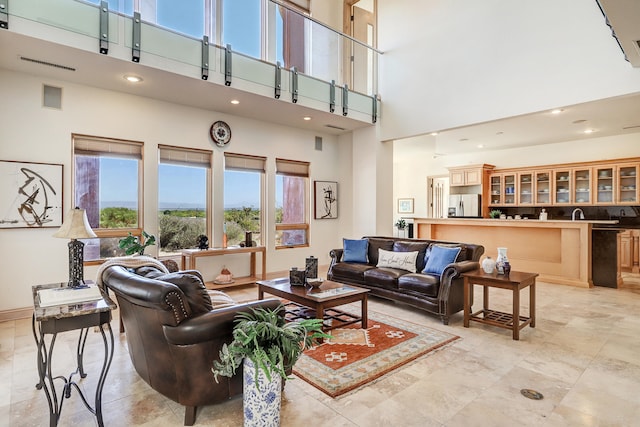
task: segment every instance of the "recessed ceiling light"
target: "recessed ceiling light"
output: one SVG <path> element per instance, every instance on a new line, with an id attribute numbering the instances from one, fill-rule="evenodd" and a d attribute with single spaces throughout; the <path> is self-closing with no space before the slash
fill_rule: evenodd
<path id="1" fill-rule="evenodd" d="M 124 75 L 124 78 L 128 81 L 132 83 L 138 83 L 143 81 L 143 80 L 140 76 L 132 75 Z"/>
<path id="2" fill-rule="evenodd" d="M 484 148 L 484 145 L 483 144 L 479 144 L 477 147 L 477 148 L 481 148 L 479 149 Z"/>
<path id="3" fill-rule="evenodd" d="M 234 105 L 237 105 L 241 102 L 238 100 L 234 99 L 229 102 Z"/>
<path id="4" fill-rule="evenodd" d="M 433 132 L 429 135 L 433 136 L 437 136 L 438 134 L 438 132 Z"/>
<path id="5" fill-rule="evenodd" d="M 563 112 L 565 110 L 561 109 L 555 109 L 551 111 L 551 114 L 559 114 Z"/>
<path id="6" fill-rule="evenodd" d="M 595 132 L 595 130 L 591 129 L 587 129 L 583 132 L 586 134 L 589 134 Z"/>
<path id="7" fill-rule="evenodd" d="M 302 120 L 309 121 L 312 119 L 312 118 L 308 116 L 306 116 L 302 118 L 304 119 Z"/>

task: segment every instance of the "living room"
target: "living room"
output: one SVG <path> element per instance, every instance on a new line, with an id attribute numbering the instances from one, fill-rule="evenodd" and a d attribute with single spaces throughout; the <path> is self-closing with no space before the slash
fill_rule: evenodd
<path id="1" fill-rule="evenodd" d="M 132 85 L 116 90 L 98 88 L 70 78 L 42 76 L 36 71 L 24 72 L 3 66 L 0 70 L 0 87 L 6 101 L 0 107 L 0 159 L 7 160 L 64 164 L 63 193 L 65 211 L 72 206 L 72 133 L 144 142 L 144 206 L 157 207 L 158 144 L 213 150 L 213 212 L 212 245 L 219 246 L 222 241 L 222 190 L 223 150 L 212 145 L 208 130 L 216 119 L 229 122 L 234 136 L 227 150 L 266 157 L 268 185 L 265 200 L 274 200 L 275 158 L 300 160 L 311 163 L 311 179 L 339 182 L 339 217 L 334 220 L 310 220 L 309 247 L 281 250 L 268 246 L 268 272 L 286 271 L 314 254 L 323 266 L 329 263 L 329 251 L 340 245 L 342 238 L 393 234 L 397 198 L 414 197 L 417 216 L 426 216 L 426 177 L 445 174 L 448 166 L 485 162 L 508 167 L 560 162 L 637 157 L 637 133 L 563 141 L 548 145 L 439 156 L 432 132 L 640 92 L 640 74 L 625 61 L 595 2 L 571 2 L 562 6 L 550 1 L 524 7 L 499 2 L 470 6 L 461 2 L 442 3 L 416 1 L 378 2 L 378 47 L 384 54 L 381 63 L 379 88 L 381 108 L 379 121 L 345 133 L 325 133 L 204 108 L 140 96 Z M 0 312 L 6 318 L 31 316 L 31 285 L 67 279 L 67 242 L 51 237 L 55 229 L 1 229 L 0 257 L 7 268 L 0 289 L 3 295 Z M 637 311 L 636 294 L 607 294 L 598 299 L 581 289 L 544 289 L 548 311 L 562 311 L 564 298 L 582 301 L 595 308 L 588 312 L 571 305 L 573 312 L 548 318 L 553 327 L 544 334 L 568 338 L 571 331 L 585 338 L 577 350 L 559 355 L 560 359 L 580 358 L 580 351 L 589 350 L 589 343 L 612 354 L 639 319 L 610 314 L 609 321 L 623 324 L 620 339 L 607 348 L 603 339 L 590 337 L 586 331 L 594 325 L 593 316 L 603 314 L 597 305 L 613 304 L 625 313 Z M 464 352 L 489 344 L 504 350 L 512 367 L 532 354 L 508 342 L 508 336 L 475 327 L 461 333 L 461 318 L 450 325 L 463 339 L 457 351 Z M 326 403 L 326 397 L 305 389 L 301 401 L 291 397 L 303 411 L 296 412 L 291 404 L 289 426 L 312 418 Z M 11 330 L 9 348 L 26 349 L 33 344 L 28 320 L 2 322 L 3 331 Z M 378 301 L 371 310 L 383 310 L 416 321 L 437 325 L 437 321 L 415 311 Z M 375 420 L 346 416 L 351 399 L 329 404 L 342 407 L 342 414 L 320 419 L 327 423 L 373 425 Z M 42 84 L 63 88 L 62 110 L 42 108 Z M 17 420 L 12 404 L 25 401 L 17 395 L 32 392 L 24 386 L 19 394 L 3 388 L 2 418 Z M 34 360 L 18 361 L 19 352 L 2 353 L 14 363 L 1 368 L 15 379 L 18 366 L 25 372 L 35 371 Z M 391 378 L 383 390 L 375 390 L 376 404 L 402 385 L 407 373 Z M 333 22 L 342 22 L 342 1 L 332 1 L 328 8 L 313 15 L 331 17 Z M 146 210 L 143 227 L 154 234 L 158 230 L 156 209 Z M 627 359 L 622 363 L 628 378 L 639 378 L 637 364 Z M 440 424 L 452 425 L 453 410 L 433 418 Z M 274 206 L 268 207 L 265 230 L 273 230 Z M 432 369 L 424 362 L 411 368 L 417 377 Z M 4 33 L 0 38 L 4 65 L 10 41 Z M 137 411 L 126 416 L 132 424 L 149 415 L 147 410 L 143 418 Z M 621 404 L 622 419 L 629 420 L 634 411 Z M 466 370 L 454 379 L 461 385 L 470 372 Z M 369 408 L 361 396 L 357 406 L 362 412 Z M 322 137 L 322 152 L 315 149 L 315 137 Z M 92 279 L 98 267 L 89 267 L 84 274 Z M 606 421 L 605 415 L 595 410 L 589 416 Z M 395 399 L 393 414 L 400 415 L 403 409 Z M 255 297 L 254 291 L 238 294 L 239 299 Z M 34 391 L 33 401 L 44 405 L 44 399 Z M 559 349 L 557 343 L 542 343 L 543 348 Z M 174 419 L 164 410 L 159 422 Z M 456 355 L 440 355 L 443 365 Z M 474 399 L 484 390 L 478 382 Z M 428 142 L 426 146 L 414 138 L 416 134 Z M 126 63 L 122 75 L 136 64 Z M 597 323 L 604 335 L 610 330 Z M 427 418 L 413 419 L 423 425 Z M 475 358 L 471 364 L 487 363 Z M 437 374 L 443 377 L 448 373 L 440 369 Z"/>

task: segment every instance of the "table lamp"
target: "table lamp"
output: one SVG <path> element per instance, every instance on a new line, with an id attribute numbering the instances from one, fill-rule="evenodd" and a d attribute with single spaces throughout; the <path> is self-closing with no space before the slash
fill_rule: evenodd
<path id="1" fill-rule="evenodd" d="M 90 227 L 85 210 L 77 207 L 75 209 L 71 209 L 66 219 L 60 228 L 52 237 L 71 239 L 68 244 L 69 252 L 69 279 L 68 286 L 73 288 L 84 286 L 83 271 L 83 253 L 84 243 L 76 239 L 96 238 L 97 237 Z"/>

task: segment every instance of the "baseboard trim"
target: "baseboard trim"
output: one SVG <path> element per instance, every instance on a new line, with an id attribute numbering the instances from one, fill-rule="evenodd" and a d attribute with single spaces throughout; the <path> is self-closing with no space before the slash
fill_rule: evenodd
<path id="1" fill-rule="evenodd" d="M 21 308 L 17 309 L 6 310 L 0 311 L 0 322 L 11 321 L 23 319 L 32 317 L 33 312 L 33 308 Z"/>

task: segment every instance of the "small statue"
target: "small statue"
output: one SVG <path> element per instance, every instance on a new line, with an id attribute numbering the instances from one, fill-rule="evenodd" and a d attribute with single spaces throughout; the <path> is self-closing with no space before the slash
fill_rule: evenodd
<path id="1" fill-rule="evenodd" d="M 201 250 L 205 250 L 209 248 L 208 237 L 205 235 L 199 235 L 197 239 L 198 248 Z"/>

